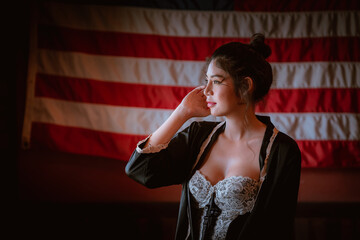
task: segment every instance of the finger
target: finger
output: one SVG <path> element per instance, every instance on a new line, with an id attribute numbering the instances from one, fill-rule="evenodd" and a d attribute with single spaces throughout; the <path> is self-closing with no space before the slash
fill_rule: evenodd
<path id="1" fill-rule="evenodd" d="M 205 87 L 206 86 L 199 86 L 195 88 L 197 91 L 203 91 Z"/>
<path id="2" fill-rule="evenodd" d="M 204 91 L 205 87 L 204 86 L 200 86 L 196 88 L 197 92 L 197 94 L 202 95 L 204 95 Z"/>

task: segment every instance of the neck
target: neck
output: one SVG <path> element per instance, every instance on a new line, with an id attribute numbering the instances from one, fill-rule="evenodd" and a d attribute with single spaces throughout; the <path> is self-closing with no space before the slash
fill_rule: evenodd
<path id="1" fill-rule="evenodd" d="M 264 130 L 267 126 L 260 121 L 259 121 L 256 116 L 254 111 L 254 107 L 250 107 L 247 111 L 243 107 L 242 111 L 238 111 L 237 113 L 230 116 L 226 116 L 226 127 L 224 131 L 225 137 L 229 139 L 234 141 L 249 140 L 260 135 L 264 133 Z"/>

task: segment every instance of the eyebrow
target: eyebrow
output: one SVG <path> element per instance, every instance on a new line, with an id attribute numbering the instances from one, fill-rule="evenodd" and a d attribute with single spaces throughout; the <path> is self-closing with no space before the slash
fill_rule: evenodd
<path id="1" fill-rule="evenodd" d="M 225 78 L 225 76 L 216 74 L 214 75 L 212 75 L 208 78 L 220 77 L 221 78 Z M 204 75 L 207 77 L 208 77 L 206 74 Z"/>

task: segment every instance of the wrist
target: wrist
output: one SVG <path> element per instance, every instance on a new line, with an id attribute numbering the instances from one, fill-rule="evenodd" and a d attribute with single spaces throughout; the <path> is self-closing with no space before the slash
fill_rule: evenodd
<path id="1" fill-rule="evenodd" d="M 191 112 L 181 104 L 175 109 L 174 113 L 178 118 L 183 120 L 185 122 L 191 118 L 192 118 Z"/>

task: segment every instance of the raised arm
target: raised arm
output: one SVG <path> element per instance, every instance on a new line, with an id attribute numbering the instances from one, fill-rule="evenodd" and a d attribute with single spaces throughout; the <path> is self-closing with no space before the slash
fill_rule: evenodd
<path id="1" fill-rule="evenodd" d="M 206 105 L 206 98 L 203 93 L 204 87 L 197 87 L 185 96 L 181 103 L 167 120 L 146 141 L 142 141 L 138 144 L 138 148 L 134 151 L 127 164 L 125 170 L 128 176 L 146 187 L 151 188 L 179 184 L 186 178 L 186 174 L 193 164 L 194 156 L 196 156 L 201 143 L 208 134 L 206 129 L 199 137 L 198 132 L 200 128 L 198 123 L 194 123 L 182 131 L 175 135 L 179 129 L 186 121 L 192 117 L 200 117 L 209 115 L 210 112 Z M 211 131 L 212 127 L 208 127 L 209 131 Z M 150 143 L 152 147 L 148 147 Z"/>
<path id="2" fill-rule="evenodd" d="M 144 147 L 146 147 L 150 144 L 154 146 L 168 143 L 175 134 L 181 127 L 186 121 L 193 117 L 204 117 L 209 115 L 210 111 L 207 107 L 206 102 L 206 98 L 203 91 L 205 86 L 201 86 L 196 88 L 186 95 L 186 96 L 179 105 L 170 116 L 151 136 Z"/>

